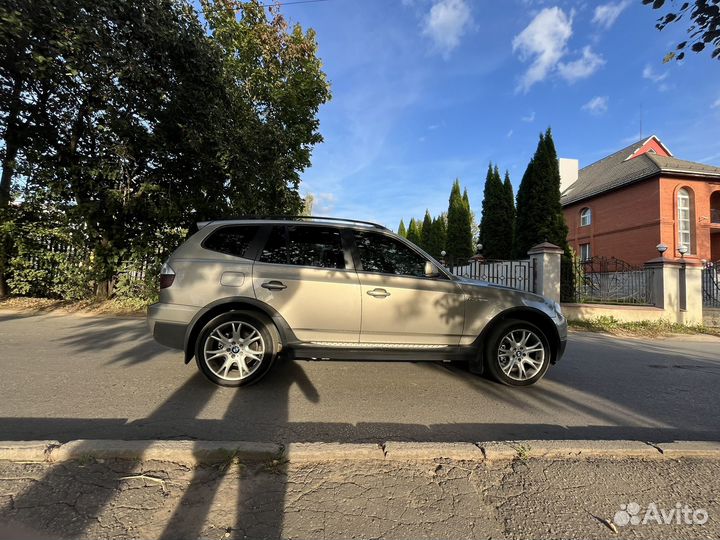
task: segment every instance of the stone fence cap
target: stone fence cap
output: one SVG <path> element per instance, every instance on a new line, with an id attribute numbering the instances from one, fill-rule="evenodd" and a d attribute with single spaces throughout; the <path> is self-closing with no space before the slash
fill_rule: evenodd
<path id="1" fill-rule="evenodd" d="M 546 241 L 532 247 L 528 252 L 528 255 L 539 253 L 562 253 L 565 251 L 558 246 Z"/>

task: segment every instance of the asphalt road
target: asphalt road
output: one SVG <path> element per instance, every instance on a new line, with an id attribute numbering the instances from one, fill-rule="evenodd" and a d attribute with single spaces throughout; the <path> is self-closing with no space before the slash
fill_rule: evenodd
<path id="1" fill-rule="evenodd" d="M 202 439 L 288 442 L 417 440 L 436 441 L 475 441 L 521 439 L 637 439 L 656 442 L 675 440 L 720 440 L 720 340 L 712 338 L 622 339 L 594 334 L 572 333 L 565 357 L 534 388 L 512 389 L 468 373 L 463 367 L 437 363 L 321 362 L 285 362 L 277 365 L 261 383 L 245 389 L 218 388 L 205 380 L 193 364 L 184 366 L 181 353 L 157 345 L 149 336 L 143 319 L 96 318 L 51 314 L 25 316 L 0 311 L 0 440 L 104 438 L 137 439 Z"/>

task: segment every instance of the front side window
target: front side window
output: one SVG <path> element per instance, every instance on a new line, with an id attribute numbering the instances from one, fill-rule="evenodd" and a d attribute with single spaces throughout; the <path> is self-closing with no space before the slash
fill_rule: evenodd
<path id="1" fill-rule="evenodd" d="M 679 190 L 677 195 L 678 215 L 678 241 L 680 246 L 685 246 L 688 250 L 688 252 L 692 252 L 692 236 L 691 223 L 692 207 L 690 193 L 684 188 Z"/>
<path id="2" fill-rule="evenodd" d="M 580 225 L 583 226 L 587 226 L 591 224 L 592 218 L 592 213 L 590 208 L 585 208 L 581 211 L 580 218 Z"/>
<path id="3" fill-rule="evenodd" d="M 586 261 L 592 258 L 591 247 L 592 246 L 588 243 L 584 244 L 580 244 L 580 257 L 581 261 Z"/>
<path id="4" fill-rule="evenodd" d="M 202 244 L 205 249 L 239 257 L 245 257 L 248 246 L 255 236 L 258 226 L 228 226 L 222 227 L 212 232 Z"/>
<path id="5" fill-rule="evenodd" d="M 345 263 L 340 232 L 337 228 L 329 227 L 292 225 L 290 226 L 275 226 L 259 258 L 260 262 L 306 266 L 321 268 L 344 269 Z"/>
<path id="6" fill-rule="evenodd" d="M 426 259 L 400 241 L 385 235 L 373 232 L 355 231 L 354 236 L 362 267 L 362 271 L 369 272 L 420 277 L 425 277 L 425 267 Z"/>

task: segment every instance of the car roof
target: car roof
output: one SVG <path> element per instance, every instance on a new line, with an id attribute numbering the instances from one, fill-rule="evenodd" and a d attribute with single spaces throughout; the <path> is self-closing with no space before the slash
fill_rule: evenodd
<path id="1" fill-rule="evenodd" d="M 316 216 L 278 216 L 266 217 L 243 216 L 235 218 L 226 218 L 214 220 L 197 222 L 198 231 L 209 225 L 232 225 L 241 224 L 245 225 L 260 224 L 327 225 L 332 225 L 336 226 L 340 225 L 351 228 L 366 229 L 374 229 L 391 232 L 387 227 L 373 222 L 341 218 Z"/>

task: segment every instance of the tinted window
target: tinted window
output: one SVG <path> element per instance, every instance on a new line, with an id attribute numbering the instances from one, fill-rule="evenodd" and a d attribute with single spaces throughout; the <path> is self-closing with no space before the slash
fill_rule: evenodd
<path id="1" fill-rule="evenodd" d="M 355 235 L 355 240 L 359 253 L 363 271 L 421 277 L 425 276 L 425 259 L 403 243 L 392 238 L 378 233 L 357 231 Z"/>
<path id="2" fill-rule="evenodd" d="M 257 231 L 258 226 L 229 226 L 220 228 L 210 234 L 208 238 L 202 244 L 205 249 L 240 257 L 244 257 L 250 243 L 253 239 Z"/>
<path id="3" fill-rule="evenodd" d="M 285 227 L 279 226 L 273 227 L 273 228 L 264 248 L 260 254 L 259 261 L 264 262 L 280 264 L 287 264 L 288 260 L 287 253 L 287 240 Z"/>
<path id="4" fill-rule="evenodd" d="M 340 232 L 339 230 L 331 227 L 307 226 L 295 226 L 281 227 L 274 227 L 260 258 L 262 262 L 278 263 L 325 268 L 345 269 L 345 264 Z"/>

